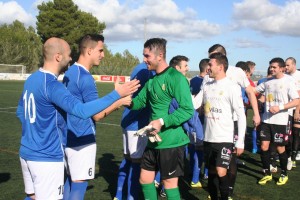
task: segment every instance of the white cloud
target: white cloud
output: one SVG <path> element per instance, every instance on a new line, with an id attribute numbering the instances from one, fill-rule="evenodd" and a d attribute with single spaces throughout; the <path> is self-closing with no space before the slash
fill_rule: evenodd
<path id="1" fill-rule="evenodd" d="M 235 46 L 239 48 L 270 48 L 267 45 L 262 42 L 251 40 L 247 38 L 240 38 L 235 40 Z"/>
<path id="2" fill-rule="evenodd" d="M 105 22 L 107 27 L 104 32 L 106 38 L 112 41 L 117 41 L 142 39 L 144 36 L 144 23 L 146 18 L 147 23 L 146 28 L 147 37 L 166 37 L 168 40 L 181 41 L 185 39 L 202 39 L 217 35 L 220 33 L 220 26 L 217 24 L 213 24 L 197 18 L 196 11 L 191 8 L 182 11 L 172 0 L 146 0 L 139 3 L 137 1 L 127 0 L 122 4 L 117 0 L 103 0 L 105 1 L 93 0 L 84 1 L 80 0 L 73 0 L 81 10 L 91 13 L 99 19 L 99 21 Z"/>
<path id="3" fill-rule="evenodd" d="M 6 3 L 0 2 L 0 24 L 5 24 L 3 23 L 10 24 L 14 21 L 17 20 L 18 20 L 23 23 L 27 26 L 32 25 L 30 26 L 35 26 L 35 24 L 36 18 L 30 14 L 25 11 L 18 3 L 14 1 L 11 1 Z"/>
<path id="4" fill-rule="evenodd" d="M 300 1 L 288 1 L 282 6 L 273 4 L 268 0 L 244 0 L 243 2 L 234 4 L 234 8 L 233 17 L 236 22 L 238 27 L 244 27 L 253 29 L 267 35 L 274 34 L 286 35 L 295 37 L 300 36 L 300 30 L 299 26 L 300 22 Z"/>

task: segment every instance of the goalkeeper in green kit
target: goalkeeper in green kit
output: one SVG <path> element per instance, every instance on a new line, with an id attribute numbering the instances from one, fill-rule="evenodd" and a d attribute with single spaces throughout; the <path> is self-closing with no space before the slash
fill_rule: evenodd
<path id="1" fill-rule="evenodd" d="M 162 38 L 152 38 L 145 42 L 143 51 L 144 61 L 147 64 L 148 70 L 154 70 L 157 74 L 146 83 L 144 87 L 132 101 L 131 110 L 138 110 L 147 106 L 151 107 L 151 113 L 149 126 L 152 126 L 154 130 L 150 132 L 150 135 L 159 135 L 161 140 L 153 142 L 149 142 L 142 158 L 140 180 L 145 199 L 150 200 L 157 200 L 156 190 L 154 183 L 155 172 L 160 171 L 166 194 L 169 200 L 180 200 L 180 195 L 178 187 L 178 177 L 184 175 L 184 152 L 185 146 L 190 142 L 187 135 L 182 128 L 182 124 L 191 118 L 194 111 L 188 81 L 182 74 L 172 67 L 169 67 L 166 61 L 166 40 Z M 170 103 L 174 97 L 180 107 L 171 114 L 168 114 Z"/>

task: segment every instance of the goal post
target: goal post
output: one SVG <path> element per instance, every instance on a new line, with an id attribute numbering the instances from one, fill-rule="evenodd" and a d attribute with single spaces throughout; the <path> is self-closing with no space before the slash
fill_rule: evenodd
<path id="1" fill-rule="evenodd" d="M 25 65 L 21 65 L 5 64 L 0 64 L 0 73 L 10 73 L 23 75 L 26 74 L 26 67 Z"/>

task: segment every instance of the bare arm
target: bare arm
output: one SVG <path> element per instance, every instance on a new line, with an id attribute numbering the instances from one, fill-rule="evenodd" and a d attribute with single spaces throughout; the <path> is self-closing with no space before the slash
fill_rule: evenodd
<path id="1" fill-rule="evenodd" d="M 94 121 L 98 121 L 104 118 L 108 115 L 114 111 L 118 109 L 122 106 L 125 105 L 127 106 L 131 104 L 131 97 L 130 95 L 125 97 L 124 97 L 116 101 L 111 105 L 102 111 L 93 116 Z"/>
<path id="2" fill-rule="evenodd" d="M 249 99 L 254 113 L 253 116 L 253 122 L 254 126 L 256 126 L 260 124 L 260 117 L 258 107 L 257 99 L 255 95 L 256 90 L 255 89 L 255 88 L 250 85 L 245 89 Z"/>

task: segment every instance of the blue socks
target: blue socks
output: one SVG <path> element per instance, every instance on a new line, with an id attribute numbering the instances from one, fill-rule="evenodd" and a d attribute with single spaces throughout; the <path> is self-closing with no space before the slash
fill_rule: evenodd
<path id="1" fill-rule="evenodd" d="M 69 199 L 72 200 L 84 200 L 84 198 L 86 190 L 88 183 L 87 181 L 83 182 L 72 182 L 70 196 L 69 194 Z"/>
<path id="2" fill-rule="evenodd" d="M 69 198 L 69 197 L 71 190 L 71 177 L 68 175 L 64 185 L 64 187 L 63 200 L 68 200 Z"/>
<path id="3" fill-rule="evenodd" d="M 252 145 L 253 143 L 252 153 L 257 153 L 257 142 L 256 144 L 257 138 L 257 134 L 256 129 L 253 129 L 252 134 Z"/>
<path id="4" fill-rule="evenodd" d="M 136 163 L 132 162 L 131 165 L 130 172 L 128 178 L 128 195 L 127 199 L 131 200 L 132 199 L 138 199 L 138 197 L 140 189 L 139 176 L 140 178 L 140 163 Z"/>
<path id="5" fill-rule="evenodd" d="M 127 177 L 128 176 L 131 164 L 131 161 L 124 158 L 121 163 L 119 169 L 118 177 L 117 188 L 116 195 L 115 197 L 120 200 L 121 200 L 123 195 L 122 196 L 123 190 L 123 186 Z"/>

